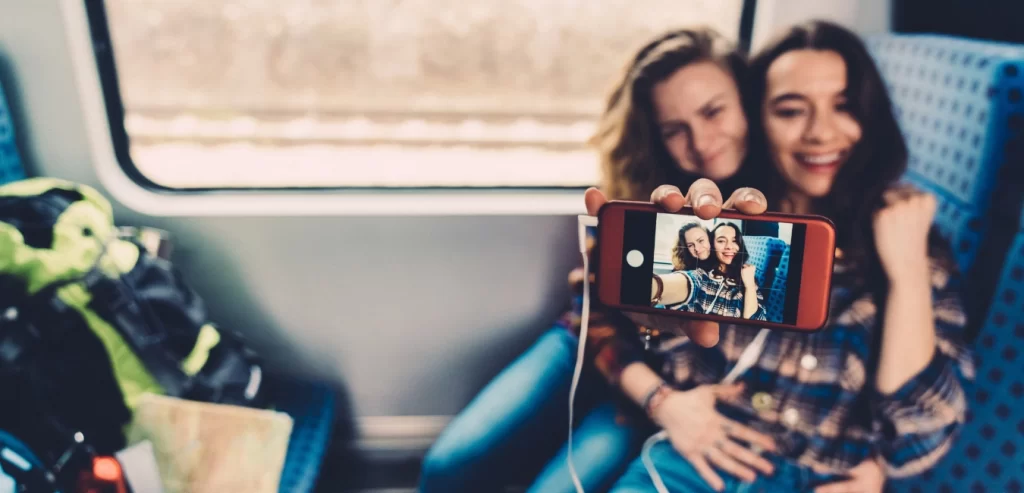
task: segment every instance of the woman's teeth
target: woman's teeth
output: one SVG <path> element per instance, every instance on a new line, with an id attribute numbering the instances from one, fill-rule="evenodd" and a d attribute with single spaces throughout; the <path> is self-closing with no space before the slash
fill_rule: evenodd
<path id="1" fill-rule="evenodd" d="M 841 153 L 839 152 L 834 152 L 834 153 L 814 155 L 802 154 L 797 155 L 798 159 L 803 162 L 812 165 L 830 165 L 839 160 Z"/>

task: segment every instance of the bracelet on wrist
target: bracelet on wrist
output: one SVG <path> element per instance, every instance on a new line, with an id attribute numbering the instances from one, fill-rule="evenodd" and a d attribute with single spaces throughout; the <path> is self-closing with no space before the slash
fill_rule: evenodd
<path id="1" fill-rule="evenodd" d="M 664 291 L 664 282 L 660 276 L 656 274 L 652 274 L 657 287 L 656 292 L 654 296 L 651 301 L 651 306 L 655 306 L 659 304 Z"/>
<path id="2" fill-rule="evenodd" d="M 668 394 L 671 393 L 672 389 L 666 382 L 662 381 L 647 393 L 642 403 L 642 408 L 647 415 L 653 419 L 653 415 L 657 408 Z"/>

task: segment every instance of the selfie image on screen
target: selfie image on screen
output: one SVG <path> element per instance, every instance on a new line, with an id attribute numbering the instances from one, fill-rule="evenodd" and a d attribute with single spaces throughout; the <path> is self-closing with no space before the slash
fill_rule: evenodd
<path id="1" fill-rule="evenodd" d="M 798 297 L 799 267 L 802 261 L 802 250 L 806 226 L 784 222 L 743 220 L 722 218 L 703 220 L 695 216 L 672 214 L 657 214 L 654 222 L 653 259 L 651 277 L 641 285 L 634 285 L 638 289 L 650 284 L 650 305 L 660 309 L 684 311 L 779 323 L 795 323 Z"/>

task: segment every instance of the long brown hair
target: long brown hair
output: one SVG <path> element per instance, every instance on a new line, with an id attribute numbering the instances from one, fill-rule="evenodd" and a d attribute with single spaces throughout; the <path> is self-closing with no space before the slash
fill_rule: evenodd
<path id="1" fill-rule="evenodd" d="M 715 259 L 715 265 L 714 270 L 724 277 L 731 280 L 737 284 L 742 285 L 741 271 L 744 264 L 746 264 L 749 258 L 741 230 L 736 224 L 729 222 L 718 223 L 712 230 L 710 235 L 711 243 L 711 258 Z M 715 241 L 717 231 L 725 226 L 733 229 L 738 247 L 738 250 L 731 264 L 726 267 L 725 271 L 720 270 L 720 260 L 716 257 L 718 249 L 716 239 Z"/>
<path id="2" fill-rule="evenodd" d="M 806 49 L 832 51 L 840 55 L 846 64 L 847 76 L 846 94 L 851 113 L 862 129 L 863 134 L 846 163 L 838 172 L 830 193 L 812 203 L 815 213 L 830 217 L 837 227 L 837 245 L 849 255 L 864 260 L 874 249 L 872 218 L 874 212 L 884 206 L 883 193 L 895 183 L 907 168 L 908 150 L 892 108 L 892 103 L 881 75 L 863 42 L 856 34 L 841 26 L 827 21 L 811 21 L 791 28 L 763 49 L 751 62 L 751 79 L 748 85 L 752 104 L 748 111 L 753 122 L 763 126 L 763 104 L 767 89 L 767 72 L 774 61 L 789 51 Z M 757 182 L 769 200 L 769 209 L 777 209 L 788 186 L 774 165 L 770 162 L 756 168 L 762 175 Z M 761 156 L 769 156 L 763 132 L 751 132 L 752 152 Z"/>
<path id="3" fill-rule="evenodd" d="M 625 69 L 608 97 L 605 109 L 599 120 L 597 131 L 588 143 L 599 152 L 601 171 L 601 189 L 610 199 L 629 200 L 646 200 L 657 186 L 664 184 L 674 184 L 684 189 L 700 177 L 681 170 L 666 148 L 658 130 L 652 95 L 653 87 L 689 64 L 707 61 L 714 62 L 729 72 L 740 87 L 741 97 L 744 93 L 740 82 L 746 79 L 747 67 L 745 56 L 738 51 L 723 37 L 708 26 L 670 31 L 652 40 L 637 52 Z M 736 186 L 731 183 L 743 183 L 738 174 L 718 185 L 726 198 Z"/>
<path id="4" fill-rule="evenodd" d="M 842 248 L 847 261 L 859 266 L 842 279 L 835 277 L 834 282 L 842 282 L 854 288 L 872 292 L 879 306 L 883 306 L 887 289 L 887 282 L 875 249 L 873 222 L 874 213 L 885 206 L 884 193 L 896 184 L 907 168 L 908 148 L 894 113 L 892 101 L 880 72 L 862 40 L 853 32 L 837 24 L 826 21 L 817 20 L 794 26 L 768 45 L 752 59 L 748 87 L 750 120 L 763 127 L 763 101 L 766 96 L 768 71 L 772 63 L 787 52 L 804 49 L 832 51 L 840 55 L 846 64 L 847 78 L 846 94 L 851 113 L 861 126 L 863 134 L 846 163 L 837 173 L 830 193 L 812 202 L 813 212 L 830 218 L 836 226 L 838 247 Z M 767 196 L 770 210 L 778 208 L 788 187 L 773 162 L 751 166 L 754 181 Z M 949 269 L 954 269 L 948 244 L 933 227 L 929 234 L 929 254 Z M 751 153 L 760 156 L 770 156 L 763 131 L 751 132 Z"/>

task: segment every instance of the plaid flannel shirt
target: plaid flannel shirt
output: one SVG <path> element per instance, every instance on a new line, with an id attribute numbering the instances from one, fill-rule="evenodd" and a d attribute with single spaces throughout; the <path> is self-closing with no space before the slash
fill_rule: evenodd
<path id="1" fill-rule="evenodd" d="M 743 313 L 745 290 L 743 285 L 722 277 L 714 277 L 702 268 L 692 270 L 678 271 L 687 277 L 692 288 L 687 299 L 680 303 L 670 305 L 666 308 L 741 318 Z M 749 319 L 754 320 L 767 320 L 767 315 L 763 305 L 763 295 L 757 290 L 758 307 Z"/>
<path id="2" fill-rule="evenodd" d="M 748 419 L 751 426 L 775 438 L 783 455 L 818 470 L 841 472 L 874 455 L 882 460 L 890 477 L 913 476 L 933 466 L 950 446 L 966 414 L 966 400 L 960 379 L 974 377 L 973 357 L 961 338 L 966 321 L 955 273 L 946 266 L 952 263 L 931 259 L 931 279 L 937 346 L 933 357 L 926 367 L 889 396 L 875 390 L 872 369 L 883 317 L 869 293 L 855 294 L 844 280 L 853 268 L 837 260 L 831 301 L 833 310 L 825 328 L 813 334 L 779 331 L 770 332 L 758 362 L 736 380 L 745 384 L 743 395 L 726 403 L 735 413 Z M 723 325 L 719 344 L 709 349 L 687 342 L 672 349 L 662 375 L 681 389 L 720 382 L 759 330 L 752 327 Z"/>
<path id="3" fill-rule="evenodd" d="M 835 266 L 829 323 L 820 331 L 812 334 L 778 331 L 770 333 L 758 362 L 736 380 L 745 384 L 743 395 L 725 404 L 729 412 L 748 419 L 749 425 L 775 438 L 783 455 L 817 470 L 844 472 L 872 455 L 881 458 L 890 477 L 913 476 L 933 466 L 948 450 L 965 417 L 967 404 L 960 379 L 974 379 L 974 361 L 962 338 L 966 317 L 959 291 L 958 276 L 948 260 L 931 259 L 931 281 L 938 348 L 925 368 L 893 393 L 885 396 L 875 390 L 871 368 L 882 318 L 870 293 L 855 293 L 844 280 L 853 268 L 838 259 Z M 706 349 L 677 337 L 668 350 L 662 376 L 681 390 L 720 382 L 759 330 L 755 327 L 723 325 L 719 345 Z M 585 357 L 615 386 L 624 367 L 645 360 L 639 334 L 644 330 L 616 311 L 604 310 L 592 300 Z M 563 326 L 579 335 L 583 276 L 582 268 L 570 273 L 574 307 L 560 320 Z"/>

